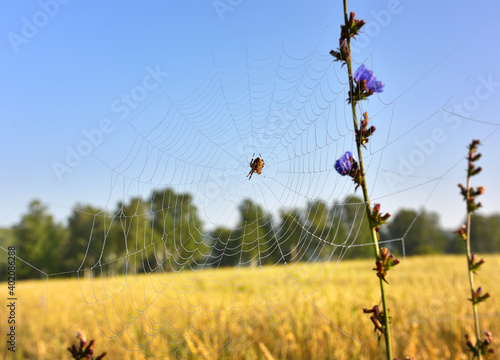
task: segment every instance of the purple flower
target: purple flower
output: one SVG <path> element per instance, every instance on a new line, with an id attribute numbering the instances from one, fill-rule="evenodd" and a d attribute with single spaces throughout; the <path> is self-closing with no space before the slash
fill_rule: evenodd
<path id="1" fill-rule="evenodd" d="M 354 75 L 354 80 L 359 84 L 362 80 L 366 80 L 366 88 L 371 91 L 380 93 L 383 92 L 383 87 L 386 85 L 382 82 L 377 80 L 372 70 L 368 69 L 363 63 L 356 71 Z"/>
<path id="2" fill-rule="evenodd" d="M 353 157 L 352 152 L 348 151 L 345 154 L 335 162 L 335 168 L 337 172 L 343 176 L 349 174 L 351 170 L 352 166 L 351 158 Z"/>

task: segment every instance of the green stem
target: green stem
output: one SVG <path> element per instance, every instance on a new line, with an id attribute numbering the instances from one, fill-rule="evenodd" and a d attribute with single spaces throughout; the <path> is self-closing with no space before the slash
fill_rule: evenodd
<path id="1" fill-rule="evenodd" d="M 359 166 L 362 176 L 361 186 L 365 203 L 366 214 L 368 218 L 375 253 L 377 260 L 380 255 L 380 251 L 378 241 L 378 232 L 376 231 L 371 218 L 371 209 L 367 187 L 365 179 L 365 174 L 361 145 L 357 140 L 356 142 Z M 381 295 L 384 317 L 384 324 L 385 331 L 384 335 L 386 347 L 387 360 L 392 360 L 392 349 L 387 302 L 385 292 L 384 283 L 382 279 L 380 279 L 380 285 Z M 351 98 L 354 93 L 354 83 L 351 59 L 349 57 L 346 62 L 348 71 L 349 87 Z M 357 131 L 358 127 L 356 108 L 356 101 L 351 101 L 354 130 Z M 346 29 L 348 29 L 348 19 L 347 0 L 343 0 L 344 14 L 344 18 Z M 348 33 L 346 41 L 346 45 L 350 54 L 350 37 Z"/>
<path id="2" fill-rule="evenodd" d="M 472 255 L 470 247 L 470 238 L 471 216 L 472 214 L 469 210 L 470 191 L 471 181 L 470 177 L 470 172 L 468 172 L 467 179 L 466 190 L 467 188 L 466 195 L 467 223 L 466 228 L 466 252 L 469 277 L 470 288 L 471 292 L 471 299 L 473 299 L 473 294 L 475 290 L 473 272 L 470 265 L 471 263 Z M 475 325 L 476 341 L 476 347 L 480 341 L 480 332 L 479 319 L 477 307 L 476 303 L 472 302 L 473 312 Z M 477 359 L 481 360 L 481 354 L 478 350 Z"/>

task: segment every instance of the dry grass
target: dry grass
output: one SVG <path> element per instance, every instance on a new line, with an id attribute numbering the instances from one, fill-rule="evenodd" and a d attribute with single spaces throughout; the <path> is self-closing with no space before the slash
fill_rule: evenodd
<path id="1" fill-rule="evenodd" d="M 378 286 L 371 261 L 344 261 L 340 263 L 306 265 L 298 264 L 269 268 L 237 269 L 135 277 L 96 278 L 92 281 L 50 277 L 48 281 L 26 281 L 17 283 L 17 345 L 15 355 L 6 351 L 6 341 L 0 341 L 0 356 L 9 359 L 69 359 L 68 345 L 76 342 L 75 335 L 78 330 L 97 341 L 97 352 L 107 351 L 109 359 L 147 359 L 149 354 L 166 358 L 265 359 L 383 359 L 383 344 L 378 343 L 368 316 L 362 313 L 363 306 L 370 307 L 378 303 Z M 473 334 L 473 323 L 469 301 L 465 256 L 410 257 L 389 274 L 389 301 L 392 316 L 394 351 L 396 356 L 414 355 L 419 359 L 465 359 L 464 333 Z M 477 282 L 493 296 L 490 300 L 480 306 L 482 329 L 489 329 L 497 339 L 500 335 L 500 287 L 496 273 L 500 265 L 500 255 L 488 255 Z M 0 310 L 2 325 L 7 328 L 5 307 Z M 7 284 L 1 283 L 3 298 L 7 298 Z M 500 352 L 497 341 L 493 346 Z"/>

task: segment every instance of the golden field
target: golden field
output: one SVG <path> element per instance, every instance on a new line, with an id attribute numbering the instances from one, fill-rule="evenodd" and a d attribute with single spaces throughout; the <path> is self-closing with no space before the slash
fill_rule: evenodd
<path id="1" fill-rule="evenodd" d="M 362 312 L 363 307 L 371 307 L 379 302 L 379 290 L 372 260 L 348 260 L 339 262 L 308 264 L 290 264 L 277 266 L 168 273 L 107 278 L 96 272 L 82 279 L 67 279 L 51 276 L 43 280 L 16 282 L 16 353 L 7 351 L 6 337 L 0 343 L 0 357 L 7 359 L 71 359 L 66 347 L 77 343 L 76 332 L 81 331 L 90 339 L 96 339 L 96 354 L 107 351 L 106 359 L 144 359 L 158 357 L 171 359 L 384 359 L 384 342 L 379 344 L 369 317 Z M 469 359 L 464 342 L 464 334 L 474 334 L 466 261 L 465 256 L 409 257 L 389 273 L 388 299 L 391 309 L 394 356 L 401 358 L 408 354 L 420 359 Z M 495 340 L 494 347 L 500 354 L 500 307 L 499 255 L 484 255 L 486 263 L 476 278 L 476 284 L 491 294 L 491 298 L 479 306 L 482 330 L 490 330 Z M 1 283 L 4 304 L 0 311 L 2 327 L 7 330 L 7 283 Z"/>

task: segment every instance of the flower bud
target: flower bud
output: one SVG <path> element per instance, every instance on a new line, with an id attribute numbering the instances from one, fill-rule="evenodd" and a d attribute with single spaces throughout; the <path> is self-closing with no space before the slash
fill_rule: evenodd
<path id="1" fill-rule="evenodd" d="M 466 229 L 467 231 L 466 225 L 462 225 L 462 227 L 454 232 L 461 240 L 466 241 L 467 239 L 467 234 Z"/>
<path id="2" fill-rule="evenodd" d="M 85 334 L 79 331 L 78 331 L 76 336 L 80 341 L 80 345 L 82 348 L 87 344 L 87 340 Z"/>

